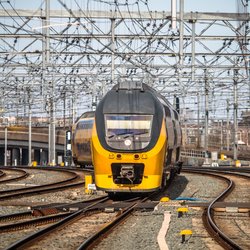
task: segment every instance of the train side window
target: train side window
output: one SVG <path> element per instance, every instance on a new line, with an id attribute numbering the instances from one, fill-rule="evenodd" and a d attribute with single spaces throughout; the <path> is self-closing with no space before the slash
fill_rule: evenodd
<path id="1" fill-rule="evenodd" d="M 171 112 L 173 112 L 172 115 L 172 119 L 174 134 L 174 145 L 178 144 L 177 143 L 177 130 L 176 125 L 177 127 L 176 120 L 176 115 L 174 110 Z"/>
<path id="2" fill-rule="evenodd" d="M 175 124 L 176 134 L 176 138 L 177 136 L 176 141 L 177 146 L 178 148 L 181 144 L 181 128 L 180 124 L 179 117 L 178 113 L 174 110 Z"/>
<path id="3" fill-rule="evenodd" d="M 173 121 L 174 136 L 174 145 L 178 144 L 177 143 L 177 133 L 175 120 L 173 118 L 172 123 Z"/>
<path id="4" fill-rule="evenodd" d="M 174 135 L 175 137 L 174 133 L 174 129 L 172 119 L 171 111 L 169 107 L 168 106 L 164 106 L 165 113 L 166 117 L 166 129 L 168 141 L 168 146 L 171 150 L 174 146 L 174 139 L 175 141 Z"/>

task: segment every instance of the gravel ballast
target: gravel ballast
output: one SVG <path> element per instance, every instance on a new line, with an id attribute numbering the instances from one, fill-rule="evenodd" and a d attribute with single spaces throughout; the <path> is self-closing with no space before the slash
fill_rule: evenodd
<path id="1" fill-rule="evenodd" d="M 201 215 L 203 211 L 190 208 L 187 214 L 178 219 L 177 207 L 185 206 L 185 202 L 175 199 L 182 197 L 190 197 L 198 199 L 202 201 L 210 201 L 224 189 L 225 185 L 222 181 L 213 179 L 212 177 L 183 173 L 177 176 L 171 184 L 162 195 L 170 198 L 170 202 L 160 202 L 157 206 L 154 211 L 149 211 L 145 212 L 137 211 L 107 238 L 99 245 L 95 248 L 99 250 L 112 249 L 126 250 L 129 249 L 160 249 L 157 240 L 157 236 L 162 226 L 165 212 L 169 212 L 171 216 L 169 227 L 165 237 L 166 243 L 170 249 L 221 249 L 218 245 L 214 243 L 206 233 L 202 225 Z M 54 203 L 75 202 L 93 198 L 101 195 L 101 193 L 90 195 L 84 194 L 84 187 L 80 187 L 72 189 L 59 191 L 52 193 L 20 198 L 15 201 L 7 201 L 12 203 L 12 206 L 4 206 L 1 201 L 0 212 L 1 215 L 15 212 L 26 211 L 28 207 L 24 204 L 32 204 L 36 205 L 41 204 Z M 11 244 L 15 238 L 16 240 L 24 234 L 24 232 L 15 232 L 10 238 L 7 233 L 0 234 L 0 240 L 6 243 L 0 249 L 6 248 L 9 237 Z M 191 229 L 194 234 L 190 237 L 188 236 L 185 243 L 181 243 L 181 238 L 180 231 L 184 229 Z M 36 174 L 36 183 L 40 184 L 38 178 L 46 179 L 44 172 L 41 174 Z M 52 176 L 49 171 L 48 175 Z"/>

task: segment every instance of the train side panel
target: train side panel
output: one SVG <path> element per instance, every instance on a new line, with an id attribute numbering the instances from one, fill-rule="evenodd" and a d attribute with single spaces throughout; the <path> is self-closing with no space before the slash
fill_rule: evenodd
<path id="1" fill-rule="evenodd" d="M 79 129 L 75 135 L 75 141 L 76 149 L 77 161 L 80 163 L 86 164 L 90 164 L 92 162 L 91 149 L 91 141 L 92 131 L 92 127 L 89 127 L 85 128 Z M 93 120 L 92 118 L 92 120 L 88 120 L 84 121 L 85 125 L 88 124 L 86 125 L 92 126 Z"/>
<path id="2" fill-rule="evenodd" d="M 94 121 L 94 117 L 88 117 L 86 118 L 80 118 L 77 122 L 77 123 L 72 126 L 72 155 L 74 163 L 83 167 L 86 165 L 92 165 L 92 155 L 91 148 L 92 130 Z"/>

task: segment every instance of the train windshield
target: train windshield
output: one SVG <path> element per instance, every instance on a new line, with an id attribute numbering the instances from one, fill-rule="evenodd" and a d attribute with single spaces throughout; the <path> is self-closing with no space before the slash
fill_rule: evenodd
<path id="1" fill-rule="evenodd" d="M 151 115 L 105 115 L 105 122 L 106 140 L 109 146 L 118 149 L 130 150 L 137 149 L 142 149 L 146 147 L 149 143 L 151 135 L 151 132 L 153 116 Z"/>
<path id="2" fill-rule="evenodd" d="M 85 118 L 81 120 L 77 123 L 77 129 L 92 129 L 94 121 L 94 119 L 92 118 L 87 119 L 89 118 L 87 118 Z"/>

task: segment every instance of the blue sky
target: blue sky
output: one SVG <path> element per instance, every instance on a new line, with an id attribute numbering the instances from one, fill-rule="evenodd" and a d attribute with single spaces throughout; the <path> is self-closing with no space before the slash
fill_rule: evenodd
<path id="1" fill-rule="evenodd" d="M 185 12 L 195 11 L 204 12 L 236 12 L 236 0 L 188 0 L 184 0 L 184 6 Z M 170 10 L 171 2 L 171 0 L 149 0 L 149 6 L 150 6 L 154 7 L 160 10 L 163 10 L 165 5 L 166 6 L 166 10 Z M 176 1 L 179 2 L 179 0 Z"/>
<path id="2" fill-rule="evenodd" d="M 207 1 L 201 0 L 184 0 L 184 6 L 185 12 L 195 11 L 204 12 L 236 12 L 237 10 L 236 6 L 237 0 L 205 0 Z M 171 0 L 148 0 L 148 3 L 150 10 L 164 11 L 169 11 L 171 4 Z M 42 0 L 32 0 L 34 1 L 26 0 L 9 0 L 17 9 L 21 8 L 30 9 L 35 8 L 41 4 Z M 100 1 L 107 2 L 115 2 L 112 0 L 89 0 L 89 7 L 92 9 L 97 9 Z M 76 0 L 83 8 L 87 6 L 88 0 Z M 73 6 L 75 1 L 73 0 L 63 0 L 69 6 Z M 50 0 L 52 5 L 59 5 L 57 0 Z M 126 0 L 118 0 L 118 3 L 124 3 Z M 141 7 L 142 7 L 145 0 L 139 2 Z M 134 3 L 136 0 L 128 0 L 129 3 Z M 179 0 L 176 1 L 179 2 Z M 6 1 L 1 1 L 4 2 Z"/>

